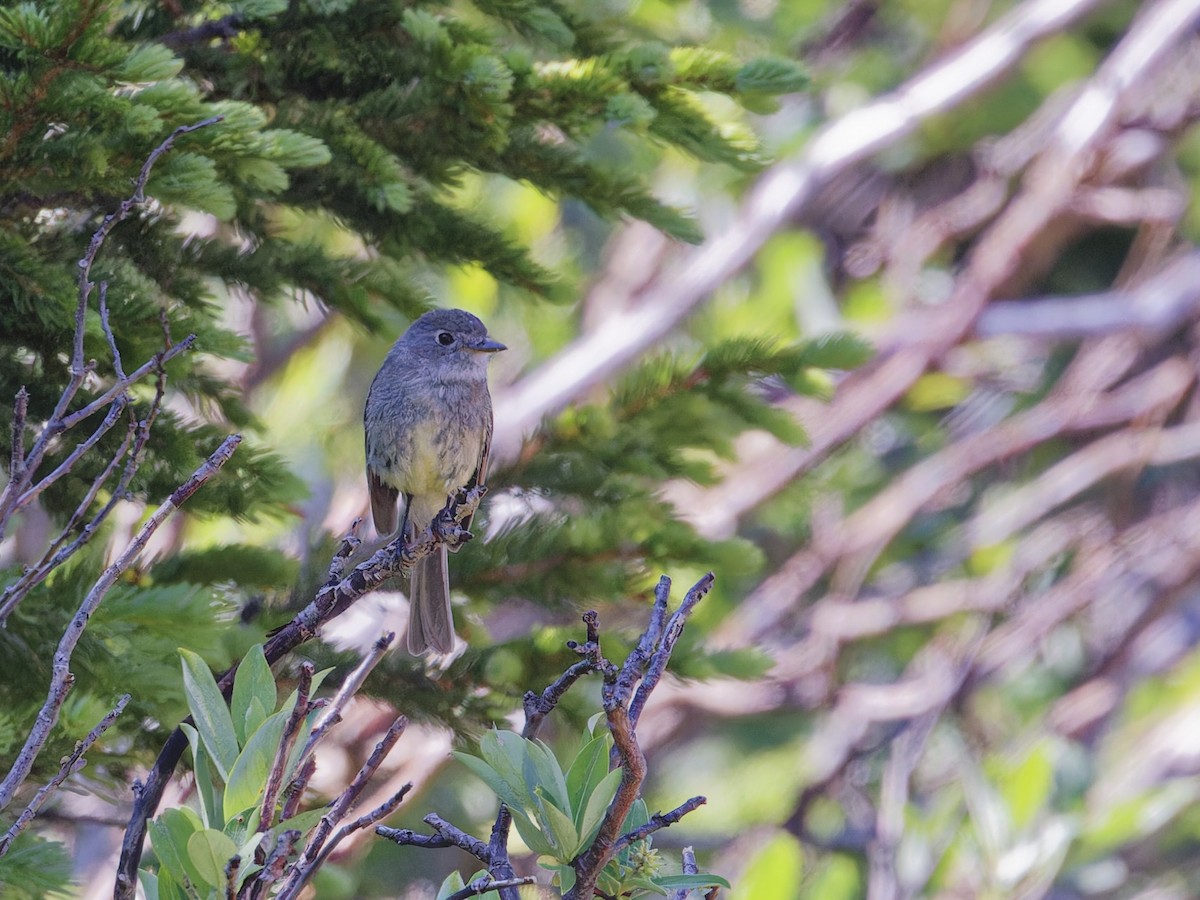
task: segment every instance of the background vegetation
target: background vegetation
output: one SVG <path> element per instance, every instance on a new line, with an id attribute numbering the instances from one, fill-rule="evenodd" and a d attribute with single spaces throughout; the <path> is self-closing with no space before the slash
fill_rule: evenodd
<path id="1" fill-rule="evenodd" d="M 448 750 L 469 750 L 571 664 L 582 610 L 597 609 L 610 654 L 640 634 L 661 572 L 684 584 L 717 573 L 640 725 L 652 811 L 703 793 L 709 802 L 655 838 L 669 857 L 686 844 L 741 897 L 1196 896 L 1199 684 L 1196 326 L 1200 270 L 1192 205 L 1200 89 L 1197 2 L 755 2 L 669 3 L 116 2 L 57 0 L 0 10 L 0 410 L 5 436 L 21 403 L 28 453 L 67 385 L 78 388 L 69 410 L 103 399 L 34 466 L 45 487 L 4 494 L 0 650 L 0 773 L 10 772 L 54 677 L 53 648 L 106 565 L 232 431 L 245 437 L 226 462 L 149 541 L 102 598 L 70 662 L 75 683 L 28 778 L 0 813 L 5 828 L 124 692 L 129 703 L 62 790 L 0 860 L 4 891 L 108 893 L 136 778 L 186 711 L 179 646 L 221 670 L 310 600 L 351 520 L 364 512 L 360 413 L 367 385 L 393 338 L 427 304 L 470 308 L 511 348 L 492 366 L 497 425 L 490 487 L 471 545 L 452 559 L 457 628 L 470 647 L 441 671 L 394 651 L 377 666 L 318 762 L 316 796 L 334 796 L 399 712 L 413 721 L 381 771 L 380 798 L 417 783 L 389 824 L 415 829 L 430 809 L 483 837 L 496 799 Z M 317 881 L 320 896 L 423 896 L 463 859 L 456 850 L 401 849 L 366 832 L 342 842 Z M 402 599 L 369 594 L 302 650 L 337 683 L 386 628 L 403 627 Z M 77 260 L 167 134 L 217 115 L 221 121 L 178 137 L 90 266 L 93 290 L 76 354 Z M 541 733 L 569 762 L 599 701 L 598 683 L 571 692 Z M 179 807 L 192 782 L 182 772 L 163 807 Z M 59 534 L 72 557 L 41 572 Z M 122 374 L 169 351 L 134 385 Z"/>

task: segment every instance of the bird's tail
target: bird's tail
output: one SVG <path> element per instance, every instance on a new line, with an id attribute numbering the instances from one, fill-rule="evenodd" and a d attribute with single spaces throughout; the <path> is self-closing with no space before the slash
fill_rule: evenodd
<path id="1" fill-rule="evenodd" d="M 414 655 L 418 655 L 431 648 L 441 653 L 449 653 L 453 648 L 455 639 L 450 601 L 448 577 L 447 552 L 445 546 L 439 546 L 435 551 L 419 560 L 412 569 L 409 595 L 410 599 L 410 619 L 408 629 L 408 649 Z"/>

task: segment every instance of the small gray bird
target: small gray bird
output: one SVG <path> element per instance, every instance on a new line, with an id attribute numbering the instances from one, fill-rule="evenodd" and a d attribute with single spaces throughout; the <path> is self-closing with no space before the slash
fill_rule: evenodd
<path id="1" fill-rule="evenodd" d="M 380 535 L 389 536 L 397 531 L 397 499 L 401 498 L 399 532 L 409 539 L 426 529 L 458 488 L 485 481 L 493 427 L 491 400 L 487 384 L 487 366 L 493 354 L 507 347 L 489 337 L 485 325 L 469 312 L 453 309 L 430 311 L 416 319 L 388 353 L 368 392 L 364 413 L 367 479 L 374 524 Z M 443 653 L 453 649 L 454 633 L 450 603 L 446 550 L 445 545 L 416 563 L 411 574 L 408 648 L 415 656 L 432 647 Z"/>

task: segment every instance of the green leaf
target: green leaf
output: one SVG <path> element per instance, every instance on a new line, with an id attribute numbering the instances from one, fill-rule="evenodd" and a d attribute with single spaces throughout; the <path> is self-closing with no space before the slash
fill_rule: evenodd
<path id="1" fill-rule="evenodd" d="M 223 809 L 226 822 L 235 815 L 256 805 L 260 800 L 290 712 L 285 709 L 268 718 L 248 739 L 245 747 L 234 763 L 225 788 Z"/>
<path id="2" fill-rule="evenodd" d="M 855 334 L 847 332 L 834 332 L 815 339 L 804 346 L 801 356 L 802 364 L 811 367 L 831 369 L 853 369 L 863 364 L 870 359 L 874 352 L 871 344 Z"/>
<path id="3" fill-rule="evenodd" d="M 227 782 L 230 771 L 238 755 L 238 743 L 232 722 L 230 712 L 209 668 L 199 656 L 186 648 L 180 648 L 184 685 L 189 707 L 197 729 L 222 778 Z"/>
<path id="4" fill-rule="evenodd" d="M 257 644 L 248 651 L 237 670 L 230 704 L 232 722 L 240 744 L 244 746 L 248 736 L 253 734 L 275 707 L 277 700 L 277 690 L 273 676 L 263 653 L 262 644 Z"/>
<path id="5" fill-rule="evenodd" d="M 216 888 L 222 887 L 226 883 L 225 868 L 231 858 L 237 854 L 237 847 L 227 835 L 214 829 L 205 829 L 191 835 L 187 843 L 187 854 L 196 872 L 201 884 Z"/>
<path id="6" fill-rule="evenodd" d="M 577 828 L 582 832 L 586 830 L 583 825 L 584 810 L 597 785 L 609 774 L 609 756 L 611 745 L 611 738 L 606 730 L 593 740 L 587 742 L 576 755 L 566 775 L 567 789 Z"/>
<path id="7" fill-rule="evenodd" d="M 170 830 L 163 820 L 167 813 L 172 813 L 177 811 L 169 809 L 164 811 L 164 815 L 149 822 L 147 828 L 152 847 L 160 862 L 160 867 L 180 873 L 185 872 L 183 858 L 186 851 L 186 837 L 190 837 L 191 830 L 180 844 L 174 839 Z"/>
<path id="8" fill-rule="evenodd" d="M 603 821 L 605 814 L 617 791 L 621 781 L 623 770 L 619 768 L 608 773 L 590 794 L 578 825 L 582 847 L 588 847 L 594 839 Z"/>
<path id="9" fill-rule="evenodd" d="M 128 53 L 113 74 L 117 79 L 127 82 L 147 82 L 164 80 L 174 77 L 183 69 L 184 61 L 176 57 L 170 49 L 161 44 L 152 43 L 138 46 Z"/>
<path id="10" fill-rule="evenodd" d="M 526 846 L 535 854 L 559 858 L 559 851 L 549 840 L 543 830 L 528 817 L 521 807 L 510 807 L 513 823 Z"/>
<path id="11" fill-rule="evenodd" d="M 222 808 L 221 791 L 214 786 L 212 780 L 209 755 L 204 749 L 202 740 L 194 727 L 186 723 L 181 723 L 180 727 L 188 738 L 193 753 L 193 770 L 198 794 L 201 798 L 205 825 L 210 826 L 220 824 Z"/>
<path id="12" fill-rule="evenodd" d="M 562 810 L 546 796 L 545 791 L 539 787 L 533 792 L 539 823 L 543 832 L 553 843 L 556 849 L 553 855 L 562 862 L 568 862 L 576 856 L 582 848 L 578 832 L 569 813 Z"/>
<path id="13" fill-rule="evenodd" d="M 465 887 L 466 883 L 461 874 L 457 871 L 452 871 L 444 880 L 439 888 L 437 895 L 436 900 L 444 900 Z"/>
<path id="14" fill-rule="evenodd" d="M 173 876 L 175 881 L 180 884 L 198 879 L 199 874 L 191 860 L 187 849 L 191 836 L 204 828 L 199 816 L 188 807 L 178 807 L 165 810 L 148 825 L 152 844 L 162 864 Z"/>
<path id="15" fill-rule="evenodd" d="M 525 744 L 525 761 L 523 772 L 527 791 L 533 793 L 540 788 L 546 798 L 567 815 L 571 815 L 570 798 L 564 774 L 557 760 L 548 746 L 539 741 L 529 741 L 513 733 L 517 738 Z"/>
<path id="16" fill-rule="evenodd" d="M 507 782 L 497 770 L 481 759 L 455 750 L 452 755 L 485 783 L 496 794 L 499 799 L 511 808 L 522 808 L 525 804 L 523 793 Z"/>

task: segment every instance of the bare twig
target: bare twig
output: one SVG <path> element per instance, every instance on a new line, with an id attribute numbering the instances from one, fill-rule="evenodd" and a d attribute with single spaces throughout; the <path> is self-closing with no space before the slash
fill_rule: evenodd
<path id="1" fill-rule="evenodd" d="M 646 760 L 635 732 L 634 706 L 638 714 L 660 678 L 685 623 L 695 606 L 711 587 L 714 576 L 709 572 L 689 591 L 680 607 L 664 625 L 664 619 L 670 588 L 670 579 L 660 578 L 651 619 L 637 646 L 620 669 L 610 664 L 597 666 L 603 677 L 602 697 L 608 728 L 614 742 L 610 767 L 621 767 L 622 775 L 618 787 L 592 844 L 573 861 L 576 881 L 563 900 L 590 900 L 601 871 L 620 849 L 620 830 L 640 793 L 647 771 Z M 598 633 L 589 624 L 589 642 L 598 645 Z M 634 686 L 640 681 L 639 694 L 633 695 Z"/>
<path id="2" fill-rule="evenodd" d="M 23 385 L 17 393 L 15 398 L 13 419 L 11 425 L 11 451 L 9 473 L 10 481 L 19 482 L 24 482 L 26 468 L 24 442 L 24 436 L 28 407 L 29 394 L 27 388 Z"/>
<path id="3" fill-rule="evenodd" d="M 107 292 L 108 286 L 107 282 L 101 282 L 99 286 L 99 301 L 98 305 L 101 325 L 112 356 L 114 370 L 119 379 L 126 378 L 116 338 L 111 326 L 107 301 Z"/>
<path id="4" fill-rule="evenodd" d="M 485 876 L 468 884 L 463 888 L 448 896 L 445 900 L 463 900 L 493 891 L 500 891 L 507 888 L 515 888 L 536 883 L 536 879 L 530 876 L 501 879 L 495 879 L 490 876 Z"/>
<path id="5" fill-rule="evenodd" d="M 462 831 L 439 816 L 432 813 L 424 817 L 424 821 L 437 831 L 439 835 L 446 839 L 453 845 L 466 851 L 486 865 L 490 864 L 489 846 Z"/>
<path id="6" fill-rule="evenodd" d="M 40 562 L 0 594 L 0 626 L 4 625 L 11 612 L 26 594 L 87 543 L 91 539 L 119 501 L 125 498 L 126 492 L 141 464 L 145 448 L 165 395 L 165 371 L 159 358 L 156 394 L 146 415 L 141 421 L 131 421 L 126 437 L 101 474 L 95 479 L 57 539 L 53 541 Z M 107 502 L 83 528 L 75 540 L 66 546 L 62 546 L 71 531 L 82 517 L 128 450 L 128 456 L 124 469 Z M 128 449 L 131 437 L 133 442 L 132 450 Z"/>
<path id="7" fill-rule="evenodd" d="M 290 900 L 296 896 L 315 872 L 327 839 L 359 797 L 369 781 L 399 739 L 408 723 L 407 717 L 401 716 L 395 719 L 347 788 L 336 799 L 327 813 L 323 815 L 287 879 L 277 895 L 278 900 Z M 395 799 L 397 804 L 406 792 L 402 791 Z"/>
<path id="8" fill-rule="evenodd" d="M 110 406 L 107 414 L 95 431 L 79 444 L 75 448 L 55 469 L 26 491 L 18 498 L 15 508 L 20 510 L 70 471 L 81 458 L 114 426 L 124 410 L 128 401 L 123 395 L 117 398 Z"/>
<path id="9" fill-rule="evenodd" d="M 679 822 L 683 817 L 706 803 L 706 797 L 698 796 L 690 799 L 673 810 L 666 813 L 656 813 L 645 823 L 637 828 L 623 834 L 616 840 L 613 847 L 614 853 L 619 853 L 626 847 L 644 839 L 651 834 L 657 831 Z"/>
<path id="10" fill-rule="evenodd" d="M 376 824 L 396 810 L 414 786 L 408 782 L 381 804 L 366 814 L 338 828 L 323 846 L 313 866 L 314 871 L 320 867 L 346 837 L 358 831 Z"/>
<path id="11" fill-rule="evenodd" d="M 70 775 L 82 769 L 86 762 L 83 756 L 103 733 L 109 728 L 122 713 L 131 698 L 130 694 L 123 694 L 116 705 L 81 741 L 77 742 L 73 751 L 63 759 L 59 772 L 45 785 L 41 788 L 5 834 L 0 839 L 0 858 L 6 854 L 15 839 L 38 813 L 46 801 Z"/>
<path id="12" fill-rule="evenodd" d="M 114 228 L 145 202 L 145 187 L 154 165 L 163 154 L 169 151 L 179 136 L 215 124 L 224 118 L 217 116 L 192 125 L 180 126 L 149 154 L 134 182 L 134 192 L 121 202 L 116 212 L 107 215 L 90 240 L 87 250 L 78 263 L 78 301 L 76 307 L 72 354 L 69 366 L 70 377 L 50 417 L 19 466 L 20 479 L 10 472 L 10 480 L 0 497 L 0 540 L 4 536 L 12 514 L 21 507 L 20 499 L 26 494 L 29 483 L 55 438 L 125 394 L 128 387 L 175 355 L 189 348 L 194 337 L 163 352 L 128 376 L 122 376 L 119 353 L 113 357 L 118 377 L 110 388 L 80 410 L 68 416 L 67 411 L 94 364 L 85 364 L 83 347 L 89 298 L 94 285 L 90 280 L 91 269 L 105 241 Z M 104 306 L 101 315 L 107 337 L 111 337 Z M 115 354 L 115 339 L 111 343 Z M 102 292 L 102 305 L 106 302 Z"/>
<path id="13" fill-rule="evenodd" d="M 407 829 L 398 829 L 385 826 L 377 826 L 375 830 L 376 834 L 401 846 L 412 846 L 430 849 L 442 849 L 457 845 L 454 841 L 442 834 L 426 835 L 420 834 Z"/>
<path id="14" fill-rule="evenodd" d="M 681 867 L 683 874 L 697 875 L 699 871 L 695 855 L 694 850 L 691 846 L 683 847 L 682 854 L 682 862 Z M 681 888 L 669 895 L 669 900 L 686 900 L 692 889 L 688 888 Z"/>
<path id="15" fill-rule="evenodd" d="M 131 566 L 153 534 L 179 507 L 216 474 L 232 455 L 242 440 L 240 435 L 230 435 L 208 458 L 203 464 L 158 507 L 112 564 L 107 567 L 84 599 L 63 635 L 53 658 L 51 680 L 46 701 L 39 713 L 24 745 L 0 787 L 0 809 L 5 808 L 26 778 L 57 720 L 59 710 L 73 679 L 69 670 L 72 654 L 90 619 L 119 576 Z"/>
<path id="16" fill-rule="evenodd" d="M 334 697 L 322 712 L 307 740 L 299 758 L 302 764 L 310 758 L 316 746 L 341 718 L 341 713 L 351 698 L 359 690 L 369 674 L 384 656 L 396 637 L 394 632 L 387 632 L 376 641 L 371 650 L 346 677 Z"/>
<path id="17" fill-rule="evenodd" d="M 289 757 L 301 724 L 309 710 L 309 698 L 315 667 L 313 663 L 306 660 L 301 665 L 297 688 L 297 700 L 285 724 L 264 789 L 258 831 L 268 831 L 275 823 L 276 803 L 281 785 L 285 776 Z"/>

